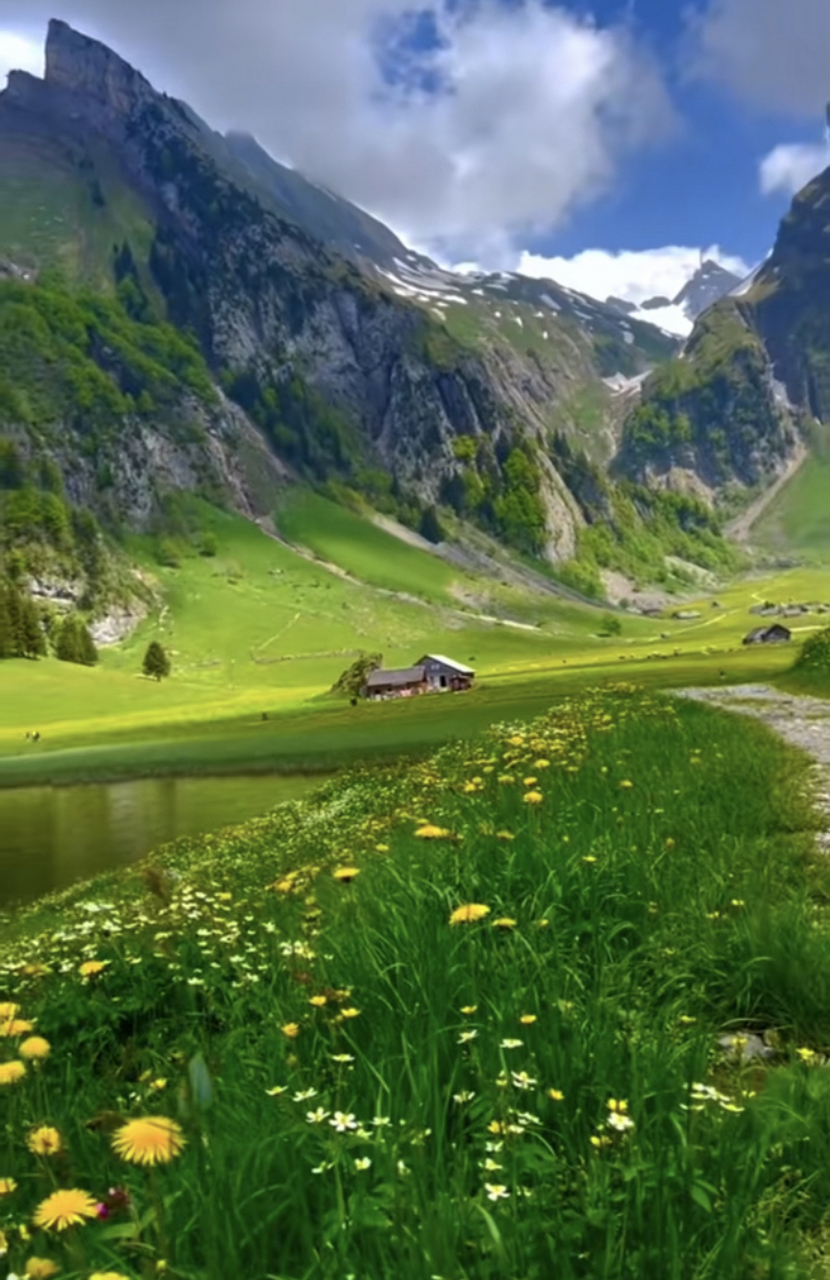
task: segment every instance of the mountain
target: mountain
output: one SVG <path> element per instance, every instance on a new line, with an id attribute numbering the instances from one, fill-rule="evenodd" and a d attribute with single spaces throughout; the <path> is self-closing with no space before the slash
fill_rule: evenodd
<path id="1" fill-rule="evenodd" d="M 781 223 L 772 253 L 749 277 L 700 316 L 680 358 L 666 363 L 644 382 L 642 403 L 627 419 L 617 468 L 639 480 L 684 485 L 694 476 L 714 502 L 733 492 L 766 485 L 783 473 L 809 437 L 812 422 L 830 422 L 830 168 L 799 192 Z"/>
<path id="2" fill-rule="evenodd" d="M 252 515 L 269 514 L 279 485 L 300 480 L 352 493 L 413 524 L 437 506 L 455 521 L 476 523 L 514 549 L 559 564 L 577 558 L 592 525 L 609 523 L 614 546 L 651 517 L 656 497 L 635 505 L 606 477 L 626 412 L 645 374 L 676 351 L 676 340 L 659 329 L 554 283 L 503 273 L 457 275 L 410 251 L 374 218 L 271 159 L 250 136 L 216 133 L 185 104 L 158 92 L 115 52 L 55 20 L 49 25 L 44 79 L 13 71 L 0 101 L 0 426 L 32 488 L 43 459 L 57 465 L 68 504 L 95 514 L 108 527 L 163 528 L 176 495 L 198 491 Z"/>
<path id="3" fill-rule="evenodd" d="M 696 319 L 709 307 L 741 284 L 741 278 L 711 259 L 707 259 L 683 287 L 672 301 L 673 305 L 680 306 L 692 320 Z"/>

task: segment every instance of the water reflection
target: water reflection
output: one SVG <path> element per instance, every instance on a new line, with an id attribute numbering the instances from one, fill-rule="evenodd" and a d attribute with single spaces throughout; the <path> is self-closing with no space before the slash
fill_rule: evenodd
<path id="1" fill-rule="evenodd" d="M 27 901 L 93 875 L 131 863 L 154 848 L 177 837 L 209 831 L 262 814 L 283 800 L 296 798 L 320 785 L 321 779 L 265 776 L 221 778 L 143 779 L 135 781 L 65 787 L 34 787 L 0 791 L 0 906 Z"/>

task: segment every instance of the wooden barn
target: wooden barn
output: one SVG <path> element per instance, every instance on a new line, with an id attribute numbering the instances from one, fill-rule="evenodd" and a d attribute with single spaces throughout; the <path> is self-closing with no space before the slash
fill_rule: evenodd
<path id="1" fill-rule="evenodd" d="M 369 674 L 363 692 L 366 699 L 377 700 L 398 697 L 408 697 L 425 693 L 462 691 L 470 688 L 474 678 L 474 670 L 443 655 L 424 655 L 415 665 L 406 669 L 376 669 Z"/>
<path id="2" fill-rule="evenodd" d="M 776 623 L 768 626 L 756 628 L 743 638 L 743 644 L 776 643 L 791 641 L 791 630 L 780 624 Z"/>

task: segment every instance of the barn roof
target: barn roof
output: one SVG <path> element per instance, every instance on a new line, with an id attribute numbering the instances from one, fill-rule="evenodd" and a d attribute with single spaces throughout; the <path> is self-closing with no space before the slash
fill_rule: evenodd
<path id="1" fill-rule="evenodd" d="M 366 683 L 367 688 L 390 687 L 400 687 L 421 682 L 425 677 L 424 667 L 420 665 L 405 669 L 390 670 L 376 669 L 369 674 Z"/>
<path id="2" fill-rule="evenodd" d="M 762 641 L 769 636 L 778 635 L 788 639 L 792 636 L 788 628 L 778 623 L 756 628 L 749 632 L 744 639 L 744 643 L 756 641 Z"/>
<path id="3" fill-rule="evenodd" d="M 436 654 L 427 654 L 419 660 L 422 664 L 428 660 L 436 661 L 461 673 L 467 675 L 473 675 L 475 670 L 444 655 Z"/>

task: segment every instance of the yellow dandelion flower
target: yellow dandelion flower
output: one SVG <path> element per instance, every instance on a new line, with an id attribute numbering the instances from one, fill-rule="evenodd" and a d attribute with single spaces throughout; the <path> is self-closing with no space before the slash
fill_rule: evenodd
<path id="1" fill-rule="evenodd" d="M 47 1156 L 58 1154 L 63 1148 L 62 1138 L 58 1130 L 51 1126 L 44 1125 L 33 1129 L 27 1137 L 27 1147 L 33 1154 Z"/>
<path id="2" fill-rule="evenodd" d="M 416 837 L 422 839 L 440 839 L 449 838 L 452 833 L 446 829 L 431 823 L 426 823 L 418 828 L 415 833 Z"/>
<path id="3" fill-rule="evenodd" d="M 19 1052 L 22 1058 L 31 1060 L 38 1059 L 42 1059 L 48 1056 L 51 1051 L 51 1046 L 48 1040 L 39 1036 L 31 1036 L 24 1040 L 19 1047 Z"/>
<path id="4" fill-rule="evenodd" d="M 547 1092 L 549 1098 L 554 1101 L 559 1102 L 564 1100 L 564 1093 L 560 1090 L 551 1087 Z"/>
<path id="5" fill-rule="evenodd" d="M 78 973 L 83 977 L 90 977 L 99 975 L 109 963 L 108 961 L 90 960 L 82 963 L 79 967 Z"/>
<path id="6" fill-rule="evenodd" d="M 498 781 L 501 784 L 508 785 L 515 782 L 515 776 L 511 774 L 508 773 L 500 775 L 499 774 Z"/>
<path id="7" fill-rule="evenodd" d="M 0 1021 L 5 1021 L 13 1018 L 20 1012 L 20 1007 L 17 1003 L 3 1002 L 0 1005 Z"/>
<path id="8" fill-rule="evenodd" d="M 523 745 L 524 741 L 524 736 L 520 734 L 515 734 L 507 740 L 510 745 L 516 747 Z"/>
<path id="9" fill-rule="evenodd" d="M 466 1016 L 471 1016 L 477 1012 L 478 1006 L 476 1005 L 468 1005 L 461 1008 L 460 1012 Z"/>
<path id="10" fill-rule="evenodd" d="M 542 803 L 543 799 L 543 795 L 538 791 L 533 790 L 528 792 L 524 795 L 523 799 L 526 804 L 535 805 Z"/>
<path id="11" fill-rule="evenodd" d="M 533 787 L 536 783 L 538 779 L 534 776 L 528 776 L 523 779 L 523 785 L 528 788 Z"/>
<path id="12" fill-rule="evenodd" d="M 513 841 L 515 838 L 514 834 L 506 830 L 501 830 L 496 833 L 496 838 L 502 841 Z"/>
<path id="13" fill-rule="evenodd" d="M 24 1062 L 17 1060 L 11 1060 L 11 1061 L 0 1063 L 0 1086 L 17 1084 L 26 1074 L 26 1068 Z"/>
<path id="14" fill-rule="evenodd" d="M 153 1091 L 159 1092 L 164 1090 L 168 1083 L 166 1078 L 158 1078 L 150 1082 L 149 1088 Z"/>
<path id="15" fill-rule="evenodd" d="M 56 1263 L 49 1259 L 34 1256 L 28 1259 L 24 1267 L 24 1275 L 30 1280 L 48 1280 L 59 1273 L 60 1269 Z"/>
<path id="16" fill-rule="evenodd" d="M 89 1280 L 130 1280 L 123 1273 L 109 1272 L 95 1272 L 90 1275 Z"/>
<path id="17" fill-rule="evenodd" d="M 37 1207 L 33 1219 L 34 1225 L 48 1230 L 63 1231 L 75 1225 L 83 1225 L 85 1219 L 94 1219 L 97 1215 L 97 1202 L 88 1192 L 77 1189 L 59 1189 L 53 1193 Z"/>
<path id="18" fill-rule="evenodd" d="M 274 882 L 271 886 L 276 892 L 286 894 L 292 891 L 295 886 L 293 878 L 287 877 Z"/>
<path id="19" fill-rule="evenodd" d="M 333 873 L 333 877 L 338 881 L 342 883 L 349 883 L 355 879 L 360 872 L 358 868 L 350 866 L 336 868 Z"/>
<path id="20" fill-rule="evenodd" d="M 390 845 L 383 843 L 379 843 L 375 845 L 375 850 L 379 853 L 388 853 L 390 850 Z"/>
<path id="21" fill-rule="evenodd" d="M 327 996 L 323 995 L 315 995 L 309 999 L 309 1003 L 314 1007 L 321 1008 L 325 1006 L 327 1002 Z"/>
<path id="22" fill-rule="evenodd" d="M 340 1017 L 349 1019 L 354 1018 L 360 1015 L 360 1010 L 354 1007 L 350 1007 L 342 1009 Z"/>
<path id="23" fill-rule="evenodd" d="M 34 1029 L 34 1024 L 29 1020 L 13 1018 L 0 1023 L 0 1036 L 11 1037 L 16 1037 L 28 1033 Z"/>
<path id="24" fill-rule="evenodd" d="M 532 1025 L 537 1022 L 537 1015 L 533 1014 L 524 1014 L 520 1016 L 519 1020 L 522 1025 Z"/>
<path id="25" fill-rule="evenodd" d="M 449 919 L 451 925 L 474 922 L 482 919 L 490 913 L 490 908 L 484 904 L 474 903 L 461 905 L 453 911 Z"/>
<path id="26" fill-rule="evenodd" d="M 3 1196 L 11 1194 L 16 1190 L 18 1184 L 14 1178 L 10 1177 L 0 1177 L 0 1196 Z"/>
<path id="27" fill-rule="evenodd" d="M 515 928 L 517 924 L 517 920 L 507 917 L 500 917 L 492 922 L 492 927 L 508 930 L 511 930 Z"/>
<path id="28" fill-rule="evenodd" d="M 625 789 L 629 789 L 633 787 L 633 782 L 628 779 L 624 779 L 619 784 L 620 788 Z"/>
<path id="29" fill-rule="evenodd" d="M 21 966 L 20 972 L 23 976 L 32 977 L 44 976 L 52 972 L 48 966 L 41 963 L 27 963 Z"/>
<path id="30" fill-rule="evenodd" d="M 548 918 L 541 918 L 537 923 L 538 928 L 545 928 L 549 927 L 550 922 Z"/>
<path id="31" fill-rule="evenodd" d="M 281 1026 L 280 1030 L 287 1038 L 292 1039 L 297 1038 L 300 1033 L 300 1027 L 298 1023 L 294 1022 L 290 1022 Z"/>
<path id="32" fill-rule="evenodd" d="M 181 1127 L 176 1121 L 163 1116 L 150 1116 L 129 1121 L 117 1130 L 112 1140 L 112 1148 L 118 1156 L 132 1163 L 150 1165 L 169 1162 L 179 1155 L 186 1143 Z"/>

